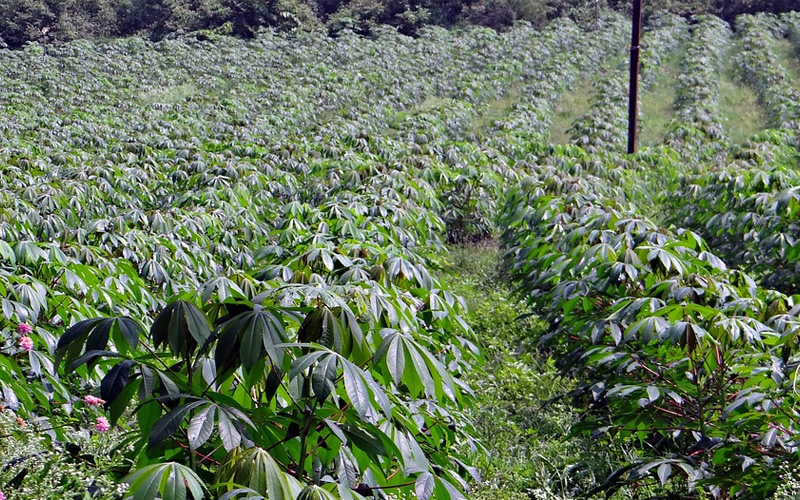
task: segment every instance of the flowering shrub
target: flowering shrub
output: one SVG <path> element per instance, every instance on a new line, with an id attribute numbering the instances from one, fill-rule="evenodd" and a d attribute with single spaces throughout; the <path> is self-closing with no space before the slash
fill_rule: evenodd
<path id="1" fill-rule="evenodd" d="M 32 339 L 27 336 L 23 336 L 18 339 L 18 345 L 23 351 L 27 352 L 31 351 L 34 347 L 34 343 Z"/>
<path id="2" fill-rule="evenodd" d="M 107 403 L 106 402 L 106 401 L 102 399 L 95 396 L 90 395 L 86 395 L 85 397 L 84 395 L 83 401 L 87 404 L 91 406 L 96 406 Z"/>
<path id="3" fill-rule="evenodd" d="M 96 417 L 95 427 L 94 427 L 97 432 L 103 433 L 107 432 L 111 428 L 111 424 L 107 418 L 103 416 Z"/>

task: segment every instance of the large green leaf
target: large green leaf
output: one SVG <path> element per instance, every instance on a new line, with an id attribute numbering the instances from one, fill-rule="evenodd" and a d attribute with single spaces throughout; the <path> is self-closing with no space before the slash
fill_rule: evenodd
<path id="1" fill-rule="evenodd" d="M 156 318 L 150 330 L 151 337 L 156 348 L 168 344 L 172 352 L 185 357 L 191 355 L 198 346 L 203 347 L 212 334 L 207 318 L 194 304 L 182 300 L 178 300 L 167 305 Z"/>
<path id="2" fill-rule="evenodd" d="M 177 407 L 167 413 L 156 422 L 150 432 L 148 439 L 148 448 L 153 448 L 174 434 L 180 426 L 183 421 L 186 414 L 191 410 L 208 403 L 204 401 L 193 401 Z"/>
<path id="3" fill-rule="evenodd" d="M 125 498 L 133 500 L 154 500 L 158 498 L 165 500 L 185 500 L 189 499 L 198 500 L 204 498 L 204 484 L 197 474 L 189 468 L 177 463 L 164 463 L 151 465 L 141 468 L 122 480 L 130 485 Z"/>

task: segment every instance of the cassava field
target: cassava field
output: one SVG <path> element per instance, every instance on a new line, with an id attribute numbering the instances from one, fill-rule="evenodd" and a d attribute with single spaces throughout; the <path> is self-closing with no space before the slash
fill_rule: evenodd
<path id="1" fill-rule="evenodd" d="M 796 498 L 800 491 L 800 201 L 800 14 L 741 16 L 733 27 L 714 17 L 681 18 L 665 14 L 649 19 L 643 39 L 640 152 L 625 156 L 629 21 L 614 13 L 587 27 L 562 19 L 539 31 L 523 24 L 507 31 L 424 29 L 413 39 L 386 28 L 370 37 L 264 33 L 249 41 L 202 32 L 153 43 L 135 38 L 0 50 L 0 499 L 417 499 L 556 499 L 598 496 L 631 499 Z"/>

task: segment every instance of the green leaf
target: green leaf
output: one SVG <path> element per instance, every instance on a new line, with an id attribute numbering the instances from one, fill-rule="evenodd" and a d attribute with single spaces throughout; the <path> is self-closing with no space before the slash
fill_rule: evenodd
<path id="1" fill-rule="evenodd" d="M 261 359 L 263 350 L 262 346 L 265 333 L 264 328 L 265 324 L 253 318 L 251 318 L 247 321 L 245 321 L 241 335 L 241 342 L 240 355 L 244 368 L 249 370 Z"/>
<path id="2" fill-rule="evenodd" d="M 127 384 L 124 389 L 120 392 L 118 396 L 114 398 L 113 402 L 109 404 L 107 402 L 109 418 L 112 425 L 116 424 L 125 411 L 130 405 L 141 383 L 141 380 L 135 379 Z"/>
<path id="3" fill-rule="evenodd" d="M 234 348 L 238 344 L 239 348 L 238 355 L 244 368 L 249 370 L 262 358 L 265 351 L 274 366 L 279 369 L 283 366 L 284 348 L 277 346 L 288 341 L 281 319 L 274 313 L 265 309 L 260 309 L 241 313 L 224 324 L 220 330 L 220 336 L 215 354 L 215 359 L 218 371 L 224 371 L 219 369 L 233 362 Z"/>
<path id="4" fill-rule="evenodd" d="M 312 388 L 315 396 L 320 403 L 324 402 L 335 390 L 335 385 L 338 373 L 338 357 L 334 355 L 328 355 L 319 362 L 312 374 Z"/>
<path id="5" fill-rule="evenodd" d="M 386 362 L 391 376 L 395 384 L 399 385 L 401 383 L 403 374 L 405 369 L 405 364 L 406 354 L 402 340 L 401 335 L 398 333 L 384 340 L 385 342 L 388 341 L 388 346 L 386 350 Z"/>
<path id="6" fill-rule="evenodd" d="M 319 358 L 329 354 L 324 351 L 314 351 L 292 361 L 289 373 L 290 380 L 295 378 L 319 360 Z"/>
<path id="7" fill-rule="evenodd" d="M 139 335 L 145 332 L 139 323 L 130 318 L 123 317 L 116 319 L 116 325 L 123 337 L 131 348 L 133 351 L 139 346 Z"/>
<path id="8" fill-rule="evenodd" d="M 166 439 L 172 436 L 179 427 L 187 412 L 206 403 L 205 401 L 194 401 L 178 407 L 172 410 L 158 420 L 154 425 L 150 433 L 148 440 L 148 448 L 153 448 Z"/>
<path id="9" fill-rule="evenodd" d="M 312 484 L 305 487 L 300 493 L 297 497 L 297 500 L 334 500 L 337 498 L 329 492 L 323 489 L 316 485 Z"/>
<path id="10" fill-rule="evenodd" d="M 165 473 L 162 477 L 160 488 L 161 496 L 163 500 L 182 500 L 186 499 L 187 492 L 186 487 L 182 479 L 179 475 L 178 471 L 170 471 L 169 473 Z"/>
<path id="11" fill-rule="evenodd" d="M 94 318 L 81 321 L 67 329 L 64 334 L 60 337 L 56 346 L 56 356 L 55 361 L 57 365 L 67 355 L 67 367 L 75 359 L 79 357 L 83 351 L 83 344 L 88 336 L 88 333 L 106 318 Z"/>
<path id="12" fill-rule="evenodd" d="M 104 319 L 97 324 L 97 326 L 92 329 L 88 336 L 86 343 L 86 350 L 104 350 L 108 345 L 111 330 L 117 320 L 108 318 L 110 319 Z"/>
<path id="13" fill-rule="evenodd" d="M 243 485 L 271 500 L 294 500 L 293 488 L 288 477 L 268 452 L 258 447 L 253 447 L 245 450 L 235 449 L 231 451 L 218 469 L 215 480 L 218 484 L 231 483 Z"/>
<path id="14" fill-rule="evenodd" d="M 352 425 L 342 424 L 341 428 L 343 432 L 347 437 L 347 441 L 353 446 L 364 451 L 369 454 L 375 457 L 380 456 L 387 456 L 387 450 L 385 445 L 379 434 L 380 432 L 377 428 L 373 428 L 372 432 L 365 426 Z"/>
<path id="15" fill-rule="evenodd" d="M 155 320 L 150 330 L 150 334 L 156 348 L 168 344 L 172 352 L 183 357 L 189 357 L 198 346 L 202 347 L 211 336 L 211 331 L 207 318 L 195 305 L 187 301 L 179 300 L 170 304 L 162 310 Z"/>
<path id="16" fill-rule="evenodd" d="M 115 400 L 123 391 L 129 383 L 129 377 L 131 368 L 136 364 L 131 360 L 126 360 L 117 364 L 108 371 L 101 381 L 101 398 L 105 400 L 108 405 L 112 404 Z"/>
<path id="17" fill-rule="evenodd" d="M 218 419 L 219 434 L 225 450 L 230 452 L 236 448 L 241 444 L 242 438 L 241 434 L 229 417 L 224 411 L 220 411 Z"/>
<path id="18" fill-rule="evenodd" d="M 431 473 L 426 471 L 418 476 L 415 482 L 415 494 L 418 500 L 428 500 L 432 496 L 435 485 L 435 477 Z"/>
<path id="19" fill-rule="evenodd" d="M 362 370 L 350 362 L 343 359 L 342 362 L 344 383 L 346 392 L 351 403 L 358 413 L 361 418 L 368 419 L 374 412 L 370 400 L 369 392 L 365 382 Z"/>
<path id="20" fill-rule="evenodd" d="M 88 351 L 84 354 L 70 363 L 69 366 L 71 372 L 87 362 L 90 367 L 100 358 L 107 357 L 120 357 L 119 353 L 112 351 L 100 350 L 102 351 Z"/>
<path id="21" fill-rule="evenodd" d="M 196 450 L 206 442 L 211 436 L 213 432 L 216 407 L 212 406 L 208 406 L 195 414 L 190 421 L 187 431 L 187 437 L 189 444 L 191 450 Z"/>
<path id="22" fill-rule="evenodd" d="M 662 486 L 665 486 L 668 480 L 672 473 L 672 466 L 668 463 L 663 463 L 658 467 L 657 471 L 657 475 L 660 481 Z"/>
<path id="23" fill-rule="evenodd" d="M 778 432 L 777 428 L 771 427 L 764 435 L 760 443 L 766 448 L 770 448 L 774 447 L 776 442 L 777 442 Z"/>
<path id="24" fill-rule="evenodd" d="M 177 463 L 164 463 L 151 465 L 141 468 L 126 477 L 122 480 L 130 485 L 125 498 L 135 500 L 154 500 L 159 497 L 163 500 L 188 500 L 187 493 L 191 493 L 192 500 L 200 500 L 204 498 L 204 486 L 202 480 L 189 468 Z"/>
<path id="25" fill-rule="evenodd" d="M 651 385 L 646 388 L 646 390 L 650 403 L 654 402 L 659 399 L 661 394 L 659 389 L 656 387 Z"/>
<path id="26" fill-rule="evenodd" d="M 88 334 L 98 323 L 105 320 L 105 318 L 93 318 L 84 320 L 76 323 L 67 329 L 67 331 L 58 340 L 58 344 L 56 344 L 56 351 L 63 349 L 83 336 Z"/>

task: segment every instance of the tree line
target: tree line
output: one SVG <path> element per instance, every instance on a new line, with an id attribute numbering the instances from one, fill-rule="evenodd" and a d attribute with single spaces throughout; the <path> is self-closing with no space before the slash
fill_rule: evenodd
<path id="1" fill-rule="evenodd" d="M 403 33 L 412 34 L 422 26 L 430 24 L 449 27 L 467 24 L 476 24 L 500 29 L 522 20 L 541 25 L 554 18 L 566 15 L 579 19 L 590 19 L 606 8 L 626 10 L 631 2 L 623 0 L 0 0 L 0 47 L 18 48 L 31 41 L 48 42 L 88 38 L 139 35 L 159 39 L 174 33 L 211 29 L 247 37 L 266 27 L 282 30 L 297 29 L 325 29 L 333 34 L 346 29 L 366 34 L 375 26 L 383 24 L 395 26 Z M 781 12 L 796 7 L 796 0 L 662 0 L 644 4 L 658 3 L 655 7 L 668 9 L 679 14 L 712 13 L 729 20 L 742 13 L 762 11 Z"/>

